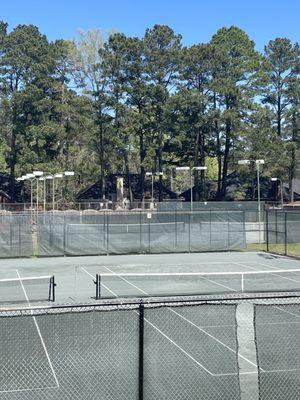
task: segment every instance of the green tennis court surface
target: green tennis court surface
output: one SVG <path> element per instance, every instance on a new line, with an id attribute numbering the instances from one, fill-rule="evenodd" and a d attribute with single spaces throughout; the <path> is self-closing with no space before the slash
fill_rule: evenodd
<path id="1" fill-rule="evenodd" d="M 55 276 L 57 303 L 69 303 L 65 306 L 48 303 L 35 307 L 31 299 L 30 286 L 25 287 L 25 299 L 22 307 L 3 303 L 0 312 L 0 327 L 2 334 L 0 349 L 0 359 L 4 360 L 0 382 L 0 398 L 5 400 L 68 399 L 76 400 L 95 399 L 173 399 L 252 400 L 271 399 L 296 399 L 299 392 L 300 349 L 299 336 L 300 300 L 295 293 L 291 298 L 288 291 L 295 291 L 300 283 L 300 261 L 289 258 L 262 253 L 234 253 L 218 253 L 64 258 L 9 260 L 1 261 L 1 279 L 31 276 Z M 102 274 L 103 295 L 112 299 L 95 300 L 95 273 Z M 261 285 L 267 283 L 266 298 L 245 289 L 249 277 L 254 277 L 258 292 L 262 291 Z M 196 288 L 213 296 L 197 296 Z M 174 293 L 190 297 L 173 297 Z M 188 279 L 183 283 L 180 274 Z M 272 288 L 281 292 L 272 294 Z M 135 300 L 135 295 L 145 300 Z M 158 282 L 150 274 L 158 276 Z M 239 289 L 243 283 L 244 293 Z M 162 293 L 170 298 L 161 298 Z M 221 282 L 214 281 L 222 276 Z M 195 276 L 201 281 L 195 282 Z M 145 275 L 152 279 L 145 280 Z"/>

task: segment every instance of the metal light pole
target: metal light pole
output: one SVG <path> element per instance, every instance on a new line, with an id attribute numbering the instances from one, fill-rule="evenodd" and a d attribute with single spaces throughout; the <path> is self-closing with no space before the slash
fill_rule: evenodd
<path id="1" fill-rule="evenodd" d="M 277 180 L 280 184 L 280 188 L 281 202 L 281 208 L 283 208 L 283 202 L 284 204 L 283 195 L 283 182 L 280 178 L 274 177 L 273 178 L 272 176 L 271 181 L 276 182 Z"/>
<path id="2" fill-rule="evenodd" d="M 152 172 L 146 172 L 145 176 L 146 175 L 147 176 L 151 176 L 151 200 L 152 206 L 153 204 L 153 200 L 154 200 L 153 196 L 154 192 L 154 176 Z"/>
<path id="3" fill-rule="evenodd" d="M 55 207 L 55 178 L 63 178 L 63 173 L 57 173 L 53 175 L 53 177 L 52 184 L 53 182 L 52 189 L 52 209 L 54 213 Z"/>
<path id="4" fill-rule="evenodd" d="M 33 176 L 34 174 L 37 183 L 37 187 L 36 202 L 37 213 L 38 213 L 39 205 L 39 178 L 43 176 L 43 172 L 41 171 L 33 171 Z"/>
<path id="5" fill-rule="evenodd" d="M 45 213 L 46 210 L 46 177 L 40 177 L 38 180 L 43 182 L 43 209 Z"/>
<path id="6" fill-rule="evenodd" d="M 206 166 L 202 166 L 194 167 L 190 168 L 189 166 L 185 166 L 181 167 L 176 167 L 176 170 L 179 171 L 190 171 L 190 209 L 192 212 L 193 208 L 193 171 L 198 170 L 196 171 L 203 170 L 203 171 L 207 170 L 207 168 Z"/>
<path id="7" fill-rule="evenodd" d="M 244 165 L 252 163 L 255 163 L 257 172 L 257 178 L 258 204 L 258 210 L 259 228 L 259 245 L 261 242 L 261 204 L 260 185 L 260 165 L 266 164 L 264 163 L 266 162 L 262 159 L 253 160 L 249 159 L 251 160 L 239 160 L 238 163 L 240 165 Z"/>
<path id="8" fill-rule="evenodd" d="M 191 195 L 190 202 L 190 208 L 192 211 L 192 196 L 193 198 L 192 193 L 192 174 L 190 174 L 190 197 Z M 176 167 L 176 171 L 190 171 L 190 167 L 188 166 L 184 166 L 180 167 Z"/>
<path id="9" fill-rule="evenodd" d="M 192 176 L 192 171 L 206 171 L 207 169 L 207 167 L 205 166 L 200 166 L 196 167 L 193 167 L 191 171 L 191 178 Z M 191 208 L 192 210 L 193 201 L 191 201 Z M 192 198 L 194 196 L 190 197 Z M 192 190 L 191 193 L 192 194 Z"/>
<path id="10" fill-rule="evenodd" d="M 157 173 L 150 172 L 146 172 L 145 176 L 151 176 L 151 207 L 149 208 L 154 208 L 154 176 L 163 176 L 163 172 L 155 172 Z"/>

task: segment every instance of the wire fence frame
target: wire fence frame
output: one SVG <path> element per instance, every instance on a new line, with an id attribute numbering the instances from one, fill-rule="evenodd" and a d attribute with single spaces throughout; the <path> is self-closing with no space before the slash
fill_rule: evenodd
<path id="1" fill-rule="evenodd" d="M 300 214 L 299 210 L 294 210 L 270 209 L 266 211 L 266 251 L 287 256 L 292 256 L 298 258 L 300 257 Z"/>
<path id="2" fill-rule="evenodd" d="M 84 215 L 73 212 L 40 214 L 37 226 L 37 237 L 40 247 L 44 243 L 48 248 L 46 255 L 40 252 L 36 255 L 44 256 L 59 255 L 90 255 L 144 253 L 156 253 L 231 250 L 246 247 L 245 230 L 245 215 L 244 211 L 175 211 L 163 211 L 107 212 L 100 212 L 88 213 Z M 51 248 L 56 240 L 59 234 L 60 244 L 56 254 L 51 254 Z M 88 246 L 92 245 L 92 249 L 80 251 L 80 246 L 84 246 L 84 240 Z"/>
<path id="3" fill-rule="evenodd" d="M 24 320 L 24 317 L 34 318 L 43 317 L 51 319 L 51 316 L 75 315 L 79 324 L 81 318 L 86 314 L 95 311 L 104 312 L 119 312 L 131 310 L 137 315 L 137 330 L 135 340 L 138 348 L 137 357 L 138 366 L 136 370 L 137 396 L 138 400 L 142 400 L 147 397 L 148 383 L 145 367 L 149 355 L 149 351 L 145 351 L 145 346 L 150 337 L 145 335 L 145 330 L 149 324 L 147 312 L 153 310 L 163 310 L 167 309 L 174 310 L 175 314 L 183 307 L 190 309 L 194 306 L 197 313 L 201 313 L 201 308 L 198 309 L 197 306 L 211 307 L 215 309 L 221 306 L 227 307 L 234 306 L 236 313 L 238 305 L 244 302 L 250 304 L 259 306 L 268 304 L 275 309 L 282 306 L 283 304 L 300 306 L 300 293 L 294 293 L 290 295 L 275 293 L 277 294 L 261 295 L 258 294 L 238 296 L 231 295 L 220 297 L 203 296 L 151 299 L 144 300 L 142 299 L 133 299 L 129 301 L 119 300 L 112 302 L 102 302 L 90 304 L 57 305 L 49 306 L 29 306 L 16 309 L 0 309 L 0 324 L 12 318 L 16 321 L 19 317 Z M 212 377 L 218 378 L 227 375 L 220 372 L 220 374 L 209 371 L 205 371 L 205 362 L 200 368 L 206 373 Z M 236 354 L 236 363 L 239 356 L 238 340 L 234 349 L 230 349 L 226 343 L 221 343 L 221 345 Z M 243 373 L 237 366 L 236 372 L 230 373 L 242 381 L 243 377 Z M 238 322 L 235 320 L 233 328 L 237 340 L 237 336 Z M 261 384 L 258 376 L 253 373 L 252 380 L 257 380 L 257 385 Z M 257 366 L 259 374 L 263 374 L 264 370 L 258 362 Z M 224 382 L 214 381 L 214 383 L 219 389 Z M 257 332 L 255 331 L 255 339 L 256 351 L 260 351 L 257 345 Z M 176 369 L 176 365 L 168 367 L 167 372 Z M 213 400 L 215 391 L 211 390 L 209 398 Z M 227 382 L 228 388 L 226 389 L 229 393 L 233 389 L 229 386 L 231 382 Z M 183 358 L 188 355 L 184 353 L 184 349 L 180 350 Z M 238 385 L 235 387 L 241 392 L 242 388 Z M 88 398 L 82 393 L 80 399 Z M 295 386 L 295 394 L 300 389 Z M 255 330 L 256 320 L 252 321 Z M 215 339 L 215 346 L 220 345 Z M 180 382 L 181 377 L 178 374 L 177 378 Z M 207 381 L 207 385 L 211 385 L 210 381 Z M 260 397 L 260 399 L 267 399 L 267 397 Z M 232 398 L 241 398 L 236 397 L 232 394 Z M 157 354 L 157 356 L 163 356 L 163 354 Z M 75 368 L 74 374 L 78 373 Z M 60 376 L 57 377 L 59 382 Z M 122 329 L 121 324 L 119 329 Z M 177 372 L 179 374 L 180 368 Z"/>

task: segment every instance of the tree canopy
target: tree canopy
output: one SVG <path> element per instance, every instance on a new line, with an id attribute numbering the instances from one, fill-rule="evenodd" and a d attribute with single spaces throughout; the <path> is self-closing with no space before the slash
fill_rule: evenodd
<path id="1" fill-rule="evenodd" d="M 34 25 L 18 25 L 10 32 L 5 21 L 0 21 L 0 171 L 9 174 L 12 200 L 15 200 L 15 178 L 33 169 L 39 168 L 50 173 L 62 170 L 75 170 L 75 181 L 66 188 L 65 196 L 70 200 L 81 188 L 100 180 L 104 192 L 109 174 L 139 174 L 139 197 L 143 197 L 147 171 L 164 172 L 164 176 L 159 176 L 160 184 L 174 174 L 176 166 L 189 166 L 195 176 L 196 196 L 199 201 L 204 195 L 225 200 L 228 174 L 237 169 L 237 161 L 241 158 L 265 158 L 265 172 L 276 176 L 289 183 L 291 190 L 293 178 L 297 176 L 300 145 L 300 43 L 293 43 L 287 38 L 274 38 L 267 43 L 263 52 L 255 50 L 255 44 L 243 30 L 235 26 L 221 28 L 214 34 L 209 43 L 200 43 L 187 47 L 183 45 L 181 36 L 168 26 L 157 25 L 146 30 L 143 37 L 130 37 L 114 31 L 103 33 L 98 29 L 81 32 L 76 40 L 58 40 L 52 43 Z M 217 190 L 210 194 L 205 192 L 207 178 L 217 180 Z M 207 173 L 196 168 L 209 165 Z M 158 197 L 162 201 L 162 189 Z"/>

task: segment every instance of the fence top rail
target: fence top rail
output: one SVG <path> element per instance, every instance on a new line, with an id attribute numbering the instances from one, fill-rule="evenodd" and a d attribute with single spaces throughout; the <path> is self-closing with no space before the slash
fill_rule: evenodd
<path id="1" fill-rule="evenodd" d="M 237 304 L 243 301 L 249 301 L 253 302 L 258 301 L 260 305 L 262 301 L 270 301 L 270 305 L 285 300 L 289 302 L 297 302 L 299 305 L 300 297 L 300 291 L 293 291 L 289 292 L 268 292 L 260 293 L 256 292 L 240 293 L 232 293 L 219 295 L 177 296 L 166 297 L 158 296 L 143 298 L 138 297 L 129 299 L 128 297 L 124 299 L 120 298 L 113 300 L 99 300 L 92 303 L 41 305 L 28 305 L 13 307 L 0 307 L 0 317 L 10 315 L 27 315 L 32 316 L 32 313 L 41 314 L 51 314 L 68 313 L 72 312 L 77 313 L 101 310 L 108 311 L 118 309 L 122 310 L 139 308 L 141 306 L 152 308 L 166 307 L 171 306 L 200 305 L 212 305 L 220 303 L 227 304 Z"/>

